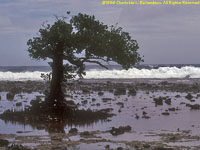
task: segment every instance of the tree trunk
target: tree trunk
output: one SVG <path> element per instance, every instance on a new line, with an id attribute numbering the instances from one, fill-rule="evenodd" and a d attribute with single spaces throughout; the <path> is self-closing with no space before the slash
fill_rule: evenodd
<path id="1" fill-rule="evenodd" d="M 65 101 L 64 100 L 64 96 L 62 88 L 62 83 L 64 75 L 63 76 L 64 71 L 63 66 L 63 60 L 62 55 L 55 55 L 53 60 L 52 67 L 52 78 L 50 86 L 50 92 L 47 98 L 47 103 L 49 108 L 50 106 L 52 113 L 59 114 L 61 115 L 65 109 L 66 105 L 64 105 Z"/>

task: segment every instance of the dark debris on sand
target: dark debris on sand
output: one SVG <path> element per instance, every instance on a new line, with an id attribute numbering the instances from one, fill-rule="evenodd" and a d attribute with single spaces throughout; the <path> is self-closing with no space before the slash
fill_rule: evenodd
<path id="1" fill-rule="evenodd" d="M 108 131 L 114 136 L 117 136 L 125 133 L 126 132 L 130 132 L 132 128 L 130 128 L 132 127 L 128 125 L 126 126 L 121 126 L 118 128 L 112 127 L 112 129 Z"/>

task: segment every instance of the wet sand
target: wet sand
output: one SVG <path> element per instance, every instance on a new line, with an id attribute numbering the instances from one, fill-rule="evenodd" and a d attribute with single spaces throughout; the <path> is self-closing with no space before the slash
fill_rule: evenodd
<path id="1" fill-rule="evenodd" d="M 16 122 L 6 122 L 0 119 L 0 139 L 8 140 L 12 144 L 19 144 L 24 146 L 28 149 L 51 149 L 86 150 L 119 149 L 135 150 L 139 149 L 150 150 L 179 150 L 190 149 L 195 150 L 200 149 L 200 118 L 200 107 L 198 107 L 200 103 L 200 79 L 97 79 L 87 79 L 74 82 L 74 81 L 67 84 L 65 93 L 67 101 L 74 101 L 80 109 L 87 109 L 96 110 L 109 109 L 110 113 L 116 114 L 104 121 L 99 121 L 92 124 L 87 124 L 79 126 L 71 124 L 64 126 L 57 124 L 49 126 L 47 125 L 38 125 L 20 124 Z M 39 97 L 43 99 L 47 84 L 43 82 L 35 82 L 31 81 L 25 82 L 10 82 L 2 81 L 0 84 L 0 93 L 1 97 L 0 104 L 0 113 L 3 113 L 7 108 L 16 111 L 23 110 L 26 106 L 30 105 L 30 101 Z M 64 128 L 65 133 L 56 132 L 50 129 L 59 127 Z M 17 90 L 13 97 L 7 97 L 8 93 L 12 93 Z M 125 128 L 119 128 L 128 126 L 132 129 L 121 131 Z M 76 127 L 77 131 L 73 132 L 74 130 Z"/>

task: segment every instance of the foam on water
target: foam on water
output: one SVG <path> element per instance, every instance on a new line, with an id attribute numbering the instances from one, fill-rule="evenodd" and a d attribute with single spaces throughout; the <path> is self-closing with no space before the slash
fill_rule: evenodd
<path id="1" fill-rule="evenodd" d="M 186 78 L 184 77 L 191 78 L 200 78 L 200 68 L 188 66 L 180 68 L 174 67 L 161 67 L 157 69 L 140 69 L 134 68 L 127 70 L 91 70 L 87 72 L 86 77 L 87 78 Z"/>
<path id="2" fill-rule="evenodd" d="M 90 79 L 91 78 L 138 78 L 200 78 L 200 68 L 191 66 L 186 66 L 181 68 L 175 67 L 160 67 L 157 69 L 140 69 L 134 68 L 127 70 L 116 70 L 118 69 L 110 70 L 103 70 L 93 69 L 86 71 L 86 75 L 84 78 Z M 0 80 L 8 80 L 12 81 L 21 80 L 21 81 L 26 80 L 42 80 L 40 76 L 41 76 L 41 73 L 47 73 L 49 72 L 34 71 L 32 72 L 0 72 Z"/>
<path id="3" fill-rule="evenodd" d="M 31 72 L 13 72 L 7 71 L 9 72 L 0 72 L 0 78 L 1 82 L 3 80 L 15 81 L 19 81 L 34 80 L 42 80 L 41 76 L 40 78 L 41 74 L 42 73 L 47 73 L 45 72 L 41 72 L 37 71 Z"/>

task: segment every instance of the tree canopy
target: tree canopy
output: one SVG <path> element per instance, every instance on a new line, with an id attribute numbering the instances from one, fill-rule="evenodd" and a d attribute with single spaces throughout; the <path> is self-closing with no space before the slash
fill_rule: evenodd
<path id="1" fill-rule="evenodd" d="M 45 60 L 49 58 L 53 60 L 50 64 L 53 68 L 53 62 L 59 59 L 62 60 L 67 60 L 63 67 L 63 74 L 65 79 L 74 78 L 76 74 L 81 78 L 85 73 L 85 63 L 95 63 L 105 68 L 105 62 L 115 62 L 121 65 L 126 69 L 130 68 L 142 60 L 141 56 L 138 52 L 139 47 L 137 41 L 132 39 L 129 33 L 122 31 L 122 27 L 113 26 L 109 27 L 101 22 L 96 20 L 94 16 L 90 16 L 86 14 L 79 13 L 78 15 L 72 16 L 70 20 L 68 20 L 64 17 L 60 18 L 57 17 L 57 20 L 52 25 L 46 24 L 40 29 L 37 37 L 33 37 L 33 39 L 29 39 L 27 43 L 28 47 L 28 51 L 31 57 L 37 60 Z M 59 63 L 63 64 L 63 61 Z"/>

